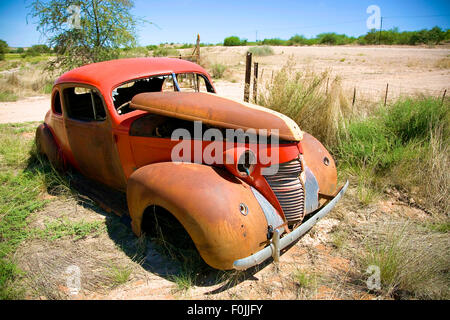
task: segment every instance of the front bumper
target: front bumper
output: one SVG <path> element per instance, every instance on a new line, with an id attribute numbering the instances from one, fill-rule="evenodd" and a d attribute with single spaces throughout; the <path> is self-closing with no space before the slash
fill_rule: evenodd
<path id="1" fill-rule="evenodd" d="M 305 222 L 293 231 L 280 238 L 279 230 L 275 230 L 273 237 L 272 237 L 270 245 L 250 256 L 234 261 L 233 268 L 237 270 L 244 270 L 259 264 L 272 256 L 276 262 L 280 255 L 280 251 L 291 244 L 311 229 L 318 221 L 320 219 L 329 213 L 335 206 L 347 189 L 349 183 L 348 180 L 335 197 Z"/>

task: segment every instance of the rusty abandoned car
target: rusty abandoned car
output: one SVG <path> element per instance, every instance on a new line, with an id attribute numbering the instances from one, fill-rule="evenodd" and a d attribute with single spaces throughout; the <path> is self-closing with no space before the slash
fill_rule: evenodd
<path id="1" fill-rule="evenodd" d="M 268 109 L 252 104 L 227 99 L 217 95 L 210 76 L 202 67 L 189 61 L 167 58 L 138 58 L 115 60 L 86 65 L 65 73 L 57 79 L 52 90 L 51 107 L 37 131 L 36 140 L 39 152 L 46 155 L 54 167 L 64 170 L 70 166 L 89 179 L 125 193 L 133 232 L 139 237 L 142 233 L 142 225 L 149 208 L 162 208 L 176 218 L 188 233 L 204 261 L 214 268 L 243 270 L 256 265 L 271 257 L 278 262 L 280 252 L 298 239 L 334 207 L 346 190 L 348 183 L 338 188 L 336 167 L 332 157 L 319 141 L 299 128 L 290 118 Z M 266 160 L 259 156 L 261 152 L 266 154 Z M 226 134 L 222 140 L 216 137 Z"/>

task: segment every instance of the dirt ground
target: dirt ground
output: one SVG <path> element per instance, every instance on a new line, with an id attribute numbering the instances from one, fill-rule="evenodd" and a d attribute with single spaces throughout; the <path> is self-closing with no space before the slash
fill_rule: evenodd
<path id="1" fill-rule="evenodd" d="M 383 46 L 379 47 L 365 46 L 314 46 L 312 47 L 273 47 L 274 55 L 262 57 L 254 57 L 253 61 L 259 63 L 260 87 L 266 82 L 271 80 L 273 71 L 278 70 L 289 61 L 293 61 L 297 70 L 329 71 L 331 79 L 337 75 L 341 78 L 350 98 L 353 94 L 353 89 L 356 88 L 356 102 L 368 100 L 373 101 L 384 99 L 386 90 L 386 85 L 389 84 L 388 95 L 388 101 L 400 95 L 423 93 L 441 97 L 450 82 L 450 47 L 429 48 L 423 47 L 403 47 Z M 218 94 L 230 98 L 242 100 L 244 88 L 245 56 L 248 47 L 204 47 L 202 51 L 202 60 L 207 67 L 215 63 L 220 63 L 227 66 L 224 79 L 219 79 L 214 81 Z M 42 121 L 50 105 L 49 95 L 44 96 L 32 97 L 14 102 L 0 102 L 0 123 L 35 121 Z"/>
<path id="2" fill-rule="evenodd" d="M 419 209 L 408 207 L 392 196 L 366 208 L 356 205 L 354 190 L 349 189 L 347 194 L 330 214 L 318 222 L 314 228 L 282 254 L 278 265 L 269 260 L 244 272 L 207 270 L 193 275 L 186 288 L 182 290 L 173 276 L 180 273 L 179 263 L 160 253 L 155 244 L 149 241 L 144 247 L 133 234 L 128 221 L 98 208 L 88 201 L 73 198 L 56 200 L 29 220 L 30 226 L 38 227 L 63 218 L 71 221 L 100 222 L 105 225 L 105 229 L 79 240 L 65 238 L 49 241 L 38 239 L 27 241 L 21 245 L 14 257 L 21 269 L 27 272 L 28 299 L 218 299 L 380 299 L 387 298 L 368 290 L 364 279 L 368 278 L 358 270 L 358 262 L 351 253 L 354 239 L 359 237 L 364 227 L 385 221 L 408 218 L 422 223 L 431 217 Z M 67 280 L 67 268 L 74 265 L 80 268 L 81 290 L 71 294 Z M 354 230 L 346 236 L 342 245 L 337 245 L 336 231 L 345 226 Z M 113 283 L 116 276 L 113 272 L 114 268 L 128 271 L 128 277 L 119 283 Z M 303 274 L 307 281 L 298 281 L 298 274 Z M 138 251 L 143 248 L 143 258 L 137 259 Z"/>
<path id="3" fill-rule="evenodd" d="M 244 273 L 211 271 L 198 277 L 186 290 L 181 290 L 173 276 L 179 268 L 177 263 L 160 254 L 151 242 L 143 246 L 132 233 L 127 221 L 92 204 L 89 200 L 85 201 L 73 197 L 55 199 L 29 221 L 31 226 L 43 226 L 47 223 L 63 218 L 75 221 L 101 222 L 104 227 L 100 232 L 81 239 L 62 238 L 53 241 L 31 240 L 21 244 L 15 255 L 19 267 L 29 273 L 27 299 L 376 299 L 384 297 L 368 289 L 352 251 L 355 239 L 363 236 L 361 231 L 364 226 L 392 219 L 410 219 L 422 223 L 431 217 L 419 209 L 409 206 L 390 195 L 369 206 L 359 206 L 354 189 L 350 189 L 334 210 L 308 233 L 283 254 L 278 265 L 269 261 Z M 311 68 L 318 71 L 330 70 L 331 74 L 342 77 L 344 85 L 351 91 L 356 85 L 359 99 L 378 99 L 383 96 L 388 82 L 392 96 L 420 92 L 441 96 L 450 83 L 449 48 L 387 47 L 274 47 L 275 55 L 254 58 L 260 65 L 261 83 L 271 80 L 272 70 L 278 70 L 289 60 L 295 60 L 297 70 Z M 245 53 L 248 48 L 240 47 L 232 48 L 212 47 L 202 49 L 202 57 L 209 64 L 222 63 L 228 66 L 225 78 L 214 82 L 219 95 L 242 100 Z M 47 95 L 28 98 L 14 102 L 0 102 L 0 123 L 10 123 L 30 121 L 42 121 L 50 105 L 50 99 Z M 67 268 L 75 265 L 81 269 L 81 291 L 73 295 L 67 286 Z M 343 239 L 335 238 L 344 226 L 346 235 Z M 139 250 L 144 250 L 142 259 L 137 259 Z M 117 279 L 124 273 L 129 276 L 123 280 Z M 304 276 L 307 281 L 299 280 L 299 274 Z"/>

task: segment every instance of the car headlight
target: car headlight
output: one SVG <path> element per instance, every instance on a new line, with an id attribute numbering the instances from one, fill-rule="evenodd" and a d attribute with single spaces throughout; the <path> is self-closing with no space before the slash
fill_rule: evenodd
<path id="1" fill-rule="evenodd" d="M 247 149 L 240 155 L 236 165 L 236 170 L 242 178 L 243 177 L 247 177 L 251 175 L 254 170 L 256 163 L 256 157 L 252 150 Z"/>

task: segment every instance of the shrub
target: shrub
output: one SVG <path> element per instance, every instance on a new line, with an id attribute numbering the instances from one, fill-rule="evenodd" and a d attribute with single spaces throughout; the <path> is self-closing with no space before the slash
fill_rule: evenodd
<path id="1" fill-rule="evenodd" d="M 296 34 L 288 40 L 288 44 L 291 45 L 304 45 L 308 44 L 308 39 L 307 39 L 302 35 L 300 35 Z"/>
<path id="2" fill-rule="evenodd" d="M 224 73 L 226 70 L 226 66 L 222 64 L 218 63 L 214 63 L 211 67 L 211 69 L 212 77 L 218 79 L 223 77 Z"/>
<path id="3" fill-rule="evenodd" d="M 257 47 L 253 47 L 248 50 L 248 52 L 249 52 L 256 56 L 266 56 L 273 55 L 274 53 L 273 49 L 269 46 L 259 46 Z"/>
<path id="4" fill-rule="evenodd" d="M 159 47 L 156 45 L 147 45 L 146 47 L 149 51 L 157 49 Z"/>
<path id="5" fill-rule="evenodd" d="M 246 45 L 247 41 L 246 39 L 240 39 L 239 37 L 235 36 L 231 36 L 226 38 L 225 37 L 223 45 L 226 46 L 242 46 Z"/>
<path id="6" fill-rule="evenodd" d="M 288 45 L 288 41 L 277 38 L 274 38 L 270 39 L 264 39 L 262 42 L 263 46 L 264 45 L 283 46 Z"/>
<path id="7" fill-rule="evenodd" d="M 178 50 L 177 50 L 173 48 L 161 47 L 159 47 L 154 50 L 153 51 L 153 56 L 156 57 L 176 56 L 180 55 L 179 54 Z"/>

